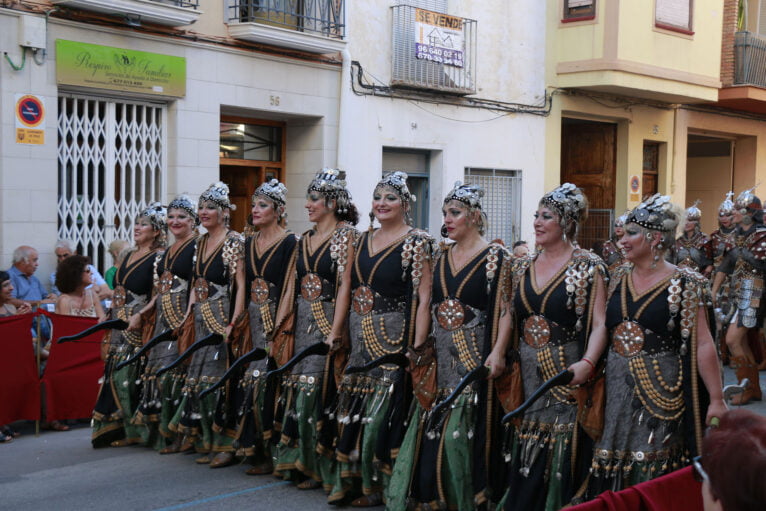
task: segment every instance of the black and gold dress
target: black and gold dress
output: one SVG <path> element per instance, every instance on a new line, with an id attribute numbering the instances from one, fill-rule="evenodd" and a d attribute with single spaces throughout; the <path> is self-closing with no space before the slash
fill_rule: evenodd
<path id="1" fill-rule="evenodd" d="M 200 399 L 199 394 L 216 383 L 227 369 L 230 356 L 228 345 L 222 342 L 220 344 L 207 346 L 194 353 L 187 371 L 181 402 L 170 425 L 170 429 L 193 440 L 197 452 L 232 452 L 233 429 L 214 429 L 216 407 L 219 399 L 228 400 L 228 393 L 208 394 Z M 194 338 L 196 342 L 213 333 L 224 335 L 232 316 L 236 291 L 236 279 L 237 265 L 242 263 L 244 252 L 244 241 L 241 235 L 231 230 L 205 260 L 209 236 L 205 234 L 197 239 L 194 257 L 193 283 L 196 300 L 193 308 L 194 320 Z"/>
<path id="2" fill-rule="evenodd" d="M 402 509 L 425 505 L 432 509 L 448 509 L 471 510 L 481 506 L 499 502 L 504 485 L 505 463 L 502 452 L 501 408 L 494 389 L 494 381 L 480 380 L 469 385 L 447 411 L 427 430 L 428 413 L 419 402 L 415 405 L 386 496 L 388 509 Z M 467 373 L 483 364 L 491 352 L 497 339 L 500 317 L 507 312 L 511 256 L 501 245 L 491 244 L 458 268 L 452 263 L 450 245 L 434 260 L 431 311 L 436 364 L 431 368 L 437 372 L 434 407 L 449 395 Z"/>
<path id="3" fill-rule="evenodd" d="M 128 443 L 138 443 L 142 441 L 142 427 L 131 423 L 138 406 L 141 393 L 141 375 L 143 368 L 141 363 L 131 364 L 119 370 L 115 369 L 116 365 L 132 356 L 142 345 L 142 331 L 112 330 L 104 340 L 109 343 L 105 364 L 105 373 L 93 415 L 92 443 L 95 448 L 109 445 L 112 441 L 124 439 Z M 110 319 L 120 319 L 127 322 L 132 315 L 139 312 L 149 301 L 154 285 L 154 273 L 158 255 L 158 251 L 152 251 L 134 261 L 130 261 L 130 256 L 126 256 L 115 274 L 115 285 L 111 308 Z"/>
<path id="4" fill-rule="evenodd" d="M 598 274 L 606 283 L 606 267 L 601 259 L 585 250 L 575 249 L 567 264 L 544 285 L 538 289 L 532 258 L 514 261 L 514 319 L 519 338 L 517 342 L 520 357 L 524 395 L 527 399 L 544 382 L 581 359 L 587 349 L 596 292 L 593 285 Z M 505 502 L 505 510 L 557 510 L 568 504 L 586 475 L 593 444 L 577 422 L 578 407 L 573 395 L 575 388 L 568 387 L 554 387 L 526 411 L 516 428 L 511 447 L 507 452 L 511 459 L 508 490 Z"/>
<path id="5" fill-rule="evenodd" d="M 337 460 L 336 477 L 331 481 L 330 502 L 340 501 L 347 497 L 379 493 L 385 488 L 404 435 L 410 399 L 410 385 L 404 369 L 391 365 L 384 365 L 363 373 L 344 376 L 338 392 L 337 405 L 332 407 L 331 413 L 337 417 L 337 444 L 333 452 L 331 445 L 321 445 Z M 372 232 L 363 233 L 358 243 L 352 270 L 352 298 L 349 322 L 351 350 L 348 366 L 360 366 L 389 353 L 404 353 L 414 338 L 415 316 L 418 305 L 418 288 L 424 264 L 431 256 L 433 239 L 423 231 L 413 230 L 375 252 L 372 247 Z"/>
<path id="6" fill-rule="evenodd" d="M 174 361 L 178 356 L 177 340 L 168 340 L 158 344 L 150 350 L 142 377 L 143 386 L 141 399 L 133 423 L 147 426 L 143 434 L 145 443 L 159 450 L 170 444 L 176 435 L 168 427 L 179 405 L 187 366 L 183 365 L 163 374 L 158 379 L 155 375 L 158 370 Z M 195 240 L 192 238 L 177 247 L 170 247 L 159 260 L 156 266 L 156 274 L 159 284 L 156 290 L 157 296 L 155 302 L 156 317 L 152 337 L 170 329 L 175 330 L 181 325 L 187 310 L 193 266 Z"/>
<path id="7" fill-rule="evenodd" d="M 294 233 L 285 233 L 261 253 L 257 249 L 256 241 L 258 234 L 245 240 L 245 266 L 247 287 L 250 291 L 248 307 L 250 333 L 253 344 L 246 349 L 260 348 L 265 350 L 275 328 L 276 311 L 290 278 L 285 269 L 291 265 L 298 239 Z M 237 425 L 234 445 L 239 456 L 253 457 L 256 463 L 272 460 L 272 447 L 278 439 L 274 428 L 275 398 L 278 390 L 276 380 L 265 378 L 266 371 L 277 368 L 271 355 L 265 359 L 251 362 L 240 379 L 235 398 L 235 406 Z"/>
<path id="8" fill-rule="evenodd" d="M 277 413 L 281 426 L 281 437 L 276 450 L 277 457 L 276 472 L 284 478 L 298 481 L 303 478 L 309 478 L 319 482 L 333 478 L 334 464 L 327 456 L 319 456 L 317 452 L 319 438 L 328 434 L 332 436 L 334 427 L 325 409 L 328 402 L 334 399 L 336 388 L 333 366 L 333 358 L 341 354 L 330 356 L 311 356 L 300 361 L 282 381 Z M 348 246 L 358 238 L 358 231 L 348 224 L 342 222 L 325 241 L 311 248 L 309 241 L 315 234 L 314 230 L 309 231 L 302 236 L 297 248 L 294 270 L 288 270 L 296 279 L 294 302 L 295 319 L 292 352 L 296 354 L 314 344 L 325 341 L 331 332 L 335 311 L 336 296 L 339 289 L 342 276 L 348 262 Z"/>
<path id="9" fill-rule="evenodd" d="M 678 268 L 669 276 L 640 294 L 633 287 L 630 266 L 626 266 L 610 281 L 606 323 L 610 334 L 606 366 L 606 402 L 604 432 L 595 446 L 587 492 L 589 499 L 606 490 L 617 491 L 634 484 L 658 477 L 689 464 L 692 457 L 699 453 L 708 398 L 697 368 L 697 333 L 699 321 L 706 321 L 705 317 L 698 317 L 698 310 L 706 303 L 710 285 L 701 275 L 686 268 Z"/>

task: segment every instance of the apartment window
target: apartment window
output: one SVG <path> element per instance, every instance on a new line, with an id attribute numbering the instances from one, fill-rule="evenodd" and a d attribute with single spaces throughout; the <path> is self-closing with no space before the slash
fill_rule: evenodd
<path id="1" fill-rule="evenodd" d="M 511 247 L 513 243 L 521 238 L 521 231 L 522 174 L 520 170 L 508 170 L 485 168 L 465 168 L 465 182 L 481 186 L 484 190 L 483 207 L 489 220 L 489 228 L 485 234 L 487 240 L 501 239 L 507 247 Z"/>
<path id="2" fill-rule="evenodd" d="M 592 19 L 595 17 L 595 8 L 596 0 L 563 0 L 563 16 L 562 20 L 566 22 L 577 21 Z"/>
<path id="3" fill-rule="evenodd" d="M 655 26 L 659 28 L 675 31 L 691 35 L 693 34 L 692 25 L 693 0 L 655 0 Z"/>

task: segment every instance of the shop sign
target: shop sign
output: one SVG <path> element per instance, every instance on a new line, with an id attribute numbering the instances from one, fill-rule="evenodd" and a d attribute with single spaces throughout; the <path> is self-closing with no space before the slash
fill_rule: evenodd
<path id="1" fill-rule="evenodd" d="M 44 145 L 45 121 L 45 107 L 43 98 L 33 95 L 15 94 L 15 113 L 16 143 L 34 145 Z"/>
<path id="2" fill-rule="evenodd" d="M 415 13 L 415 44 L 416 58 L 435 62 L 455 67 L 464 67 L 464 49 L 463 19 L 458 17 L 416 8 Z"/>
<path id="3" fill-rule="evenodd" d="M 161 96 L 184 97 L 186 90 L 186 58 L 120 48 L 97 45 L 59 39 L 56 43 L 56 78 L 59 85 L 79 86 L 91 88 L 140 93 Z"/>

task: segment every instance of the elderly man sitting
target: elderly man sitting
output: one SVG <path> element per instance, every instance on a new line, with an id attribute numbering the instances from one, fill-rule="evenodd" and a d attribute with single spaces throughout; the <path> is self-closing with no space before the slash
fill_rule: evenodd
<path id="1" fill-rule="evenodd" d="M 12 297 L 10 303 L 18 309 L 23 306 L 32 306 L 30 302 L 55 303 L 56 294 L 48 293 L 38 278 L 34 274 L 39 265 L 39 258 L 38 253 L 32 246 L 20 246 L 13 251 L 12 267 L 8 271 L 13 287 Z M 40 321 L 40 330 L 43 340 L 50 340 L 50 324 L 46 321 Z M 48 354 L 43 352 L 44 358 Z"/>
<path id="2" fill-rule="evenodd" d="M 88 289 L 92 289 L 101 300 L 111 297 L 110 289 L 105 280 L 94 266 L 90 264 L 87 266 L 91 273 L 93 285 L 88 286 Z M 72 241 L 61 239 L 54 245 L 54 252 L 57 259 L 57 263 L 61 263 L 65 259 L 70 256 L 76 254 Z M 62 294 L 55 285 L 56 271 L 50 274 L 50 283 L 52 292 L 56 295 Z"/>

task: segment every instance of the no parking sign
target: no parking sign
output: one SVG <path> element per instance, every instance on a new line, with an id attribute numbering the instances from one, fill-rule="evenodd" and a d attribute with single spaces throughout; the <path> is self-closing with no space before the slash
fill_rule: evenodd
<path id="1" fill-rule="evenodd" d="M 25 144 L 40 145 L 44 144 L 45 118 L 45 106 L 43 98 L 33 95 L 18 94 L 15 96 L 16 102 L 15 110 L 16 126 L 16 142 L 20 144 Z"/>

